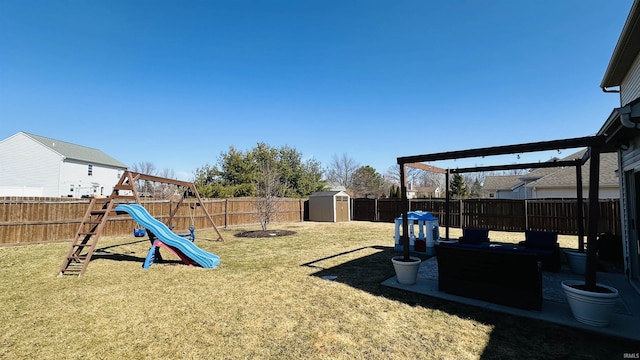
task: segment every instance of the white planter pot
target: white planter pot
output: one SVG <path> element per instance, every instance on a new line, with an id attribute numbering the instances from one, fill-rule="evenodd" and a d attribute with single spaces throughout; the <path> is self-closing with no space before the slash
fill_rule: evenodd
<path id="1" fill-rule="evenodd" d="M 421 259 L 416 257 L 411 256 L 409 262 L 402 260 L 405 258 L 402 256 L 392 257 L 392 262 L 396 273 L 397 281 L 401 284 L 410 285 L 414 285 L 416 282 L 417 276 L 421 261 Z"/>
<path id="2" fill-rule="evenodd" d="M 617 289 L 598 283 L 597 286 L 609 289 L 612 293 L 603 293 L 586 291 L 572 287 L 572 285 L 577 285 L 584 284 L 584 281 L 566 280 L 561 283 L 572 312 L 576 320 L 585 324 L 595 326 L 606 326 L 609 324 L 614 305 L 619 295 Z"/>
<path id="3" fill-rule="evenodd" d="M 564 252 L 565 254 L 572 272 L 584 275 L 586 272 L 586 252 L 581 252 L 576 251 L 566 250 Z"/>

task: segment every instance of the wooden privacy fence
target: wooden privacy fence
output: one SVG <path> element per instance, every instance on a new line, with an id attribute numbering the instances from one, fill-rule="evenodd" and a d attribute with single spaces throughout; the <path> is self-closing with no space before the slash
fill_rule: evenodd
<path id="1" fill-rule="evenodd" d="M 449 226 L 454 227 L 475 227 L 501 231 L 548 230 L 570 235 L 577 235 L 577 203 L 575 199 L 555 200 L 467 199 L 450 201 Z M 0 244 L 32 243 L 67 240 L 73 238 L 89 203 L 89 199 L 43 198 L 0 198 Z M 203 203 L 218 227 L 227 227 L 258 224 L 256 198 L 231 198 L 227 199 L 203 199 Z M 352 220 L 391 222 L 401 214 L 402 205 L 400 199 L 352 199 Z M 193 223 L 197 230 L 211 227 L 203 211 L 196 206 L 194 200 L 185 200 L 172 221 L 176 231 L 183 232 Z M 272 222 L 298 222 L 308 219 L 308 199 L 283 199 Z M 620 203 L 618 199 L 600 200 L 599 231 L 620 235 Z M 409 206 L 412 211 L 419 210 L 432 212 L 444 225 L 445 199 L 412 199 Z M 136 224 L 128 215 L 121 215 L 108 222 L 103 233 L 106 237 L 131 234 Z M 141 203 L 153 216 L 164 222 L 168 220 L 175 202 L 168 200 L 148 200 Z M 587 202 L 584 203 L 585 229 L 588 217 Z"/>
<path id="2" fill-rule="evenodd" d="M 495 199 L 468 199 L 464 200 L 450 200 L 449 226 L 458 228 L 465 227 L 484 228 L 499 231 L 511 231 L 538 230 L 555 231 L 562 234 L 574 235 L 578 233 L 577 215 L 578 209 L 577 199 L 523 200 Z M 391 222 L 402 214 L 402 204 L 400 199 L 353 199 L 353 220 Z M 620 199 L 602 199 L 599 203 L 600 214 L 598 224 L 598 231 L 621 235 Z M 445 209 L 445 199 L 413 199 L 409 201 L 410 211 L 427 211 L 438 217 L 440 225 L 444 225 Z M 587 228 L 588 212 L 588 204 L 585 200 L 583 207 L 585 229 Z"/>
<path id="3" fill-rule="evenodd" d="M 0 244 L 32 243 L 69 240 L 74 237 L 89 204 L 89 199 L 41 198 L 8 198 L 0 198 Z M 257 215 L 256 198 L 231 198 L 229 199 L 203 199 L 203 204 L 211 215 L 217 227 L 224 227 L 259 224 Z M 186 199 L 171 222 L 177 232 L 185 232 L 192 223 L 197 229 L 212 228 L 203 210 L 196 205 L 195 199 Z M 272 223 L 304 221 L 306 199 L 281 199 L 278 205 L 278 211 L 272 219 Z M 137 223 L 127 215 L 121 215 L 110 218 L 103 231 L 103 236 L 111 236 L 132 234 Z M 171 209 L 175 206 L 175 201 L 167 200 L 150 200 L 141 202 L 151 215 L 165 223 L 169 218 Z"/>

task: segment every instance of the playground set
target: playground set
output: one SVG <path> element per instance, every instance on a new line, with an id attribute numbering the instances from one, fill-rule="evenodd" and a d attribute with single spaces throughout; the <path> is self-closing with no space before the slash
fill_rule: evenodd
<path id="1" fill-rule="evenodd" d="M 115 186 L 111 195 L 105 198 L 92 198 L 59 271 L 59 275 L 71 275 L 80 276 L 84 274 L 107 222 L 128 214 L 141 226 L 134 229 L 134 236 L 138 237 L 149 236 L 151 247 L 143 266 L 146 270 L 154 261 L 160 260 L 159 248 L 164 248 L 177 256 L 187 265 L 197 265 L 207 268 L 214 268 L 218 266 L 220 261 L 218 256 L 207 252 L 197 247 L 194 243 L 195 238 L 194 231 L 193 213 L 197 208 L 201 208 L 218 236 L 216 241 L 224 241 L 213 220 L 205 206 L 193 183 L 129 171 L 125 171 Z M 135 185 L 137 181 L 147 181 L 176 186 L 184 190 L 181 198 L 170 211 L 169 217 L 166 224 L 153 217 L 140 203 L 140 197 Z M 197 202 L 190 206 L 191 222 L 189 229 L 189 234 L 177 234 L 172 231 L 172 222 L 181 206 L 186 206 L 184 200 L 192 195 Z"/>

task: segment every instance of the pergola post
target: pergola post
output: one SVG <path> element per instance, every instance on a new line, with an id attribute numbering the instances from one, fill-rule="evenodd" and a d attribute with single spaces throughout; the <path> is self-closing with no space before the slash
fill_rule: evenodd
<path id="1" fill-rule="evenodd" d="M 447 169 L 445 175 L 445 217 L 444 221 L 445 229 L 445 239 L 449 241 L 449 229 L 450 223 L 449 225 L 450 209 L 450 197 L 449 193 L 450 171 L 451 170 Z"/>
<path id="2" fill-rule="evenodd" d="M 403 252 L 404 260 L 409 261 L 410 257 L 410 253 L 409 246 L 410 244 L 408 232 L 409 232 L 408 218 L 408 210 L 409 212 L 406 178 L 406 168 L 405 164 L 399 164 L 400 168 L 400 176 L 402 204 L 402 234 Z"/>
<path id="3" fill-rule="evenodd" d="M 581 163 L 579 160 L 576 165 L 576 172 L 577 194 L 577 224 L 578 234 L 579 248 L 579 252 L 584 252 L 584 205 L 582 183 L 582 174 Z"/>
<path id="4" fill-rule="evenodd" d="M 597 238 L 599 214 L 599 179 L 600 157 L 601 148 L 598 146 L 593 146 L 590 148 L 591 154 L 590 158 L 589 187 L 589 205 L 588 224 L 586 266 L 585 284 L 587 289 L 596 287 L 597 255 Z"/>

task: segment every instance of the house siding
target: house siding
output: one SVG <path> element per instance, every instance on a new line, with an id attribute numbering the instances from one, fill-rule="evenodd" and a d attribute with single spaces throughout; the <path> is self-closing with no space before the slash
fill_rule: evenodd
<path id="1" fill-rule="evenodd" d="M 576 199 L 576 192 L 575 188 L 570 189 L 550 188 L 545 188 L 547 189 L 534 190 L 531 198 L 536 199 L 553 199 L 551 198 Z M 599 187 L 599 199 L 616 199 L 620 198 L 620 192 L 619 187 L 611 188 Z M 588 191 L 588 187 L 583 187 L 583 196 L 587 197 Z"/>
<path id="2" fill-rule="evenodd" d="M 62 156 L 48 149 L 39 143 L 21 134 L 17 134 L 0 142 L 0 195 L 7 196 L 11 196 L 16 187 L 21 187 L 25 189 L 33 189 L 37 188 L 41 189 L 41 196 L 54 197 L 60 196 L 58 193 L 62 162 Z"/>
<path id="3" fill-rule="evenodd" d="M 632 101 L 640 97 L 640 56 L 637 56 L 631 68 L 620 85 L 620 94 L 621 106 L 625 106 Z"/>
<path id="4" fill-rule="evenodd" d="M 518 199 L 521 197 L 520 196 L 519 192 L 510 191 L 506 190 L 496 190 L 494 196 L 497 199 Z"/>
<path id="5" fill-rule="evenodd" d="M 122 169 L 105 166 L 98 164 L 92 164 L 92 175 L 88 176 L 88 163 L 78 161 L 68 160 L 64 162 L 62 170 L 62 179 L 59 191 L 60 196 L 67 197 L 98 196 L 107 196 L 111 194 L 114 186 L 122 174 Z"/>
<path id="6" fill-rule="evenodd" d="M 96 149 L 88 148 L 77 145 L 54 141 L 49 145 L 40 142 L 39 137 L 23 133 L 18 133 L 0 141 L 0 196 L 32 196 L 57 197 L 109 196 L 126 167 L 118 167 L 119 162 Z M 80 160 L 70 157 L 65 152 L 71 149 L 79 156 L 94 157 L 97 162 L 93 163 L 88 160 Z M 88 175 L 88 166 L 92 164 L 92 174 Z M 105 159 L 112 161 L 108 164 L 101 161 Z"/>
<path id="7" fill-rule="evenodd" d="M 628 166 L 638 163 L 640 163 L 640 137 L 634 139 L 629 143 L 629 147 L 626 151 L 621 151 L 620 158 L 621 156 L 621 162 L 622 168 L 626 170 Z"/>

